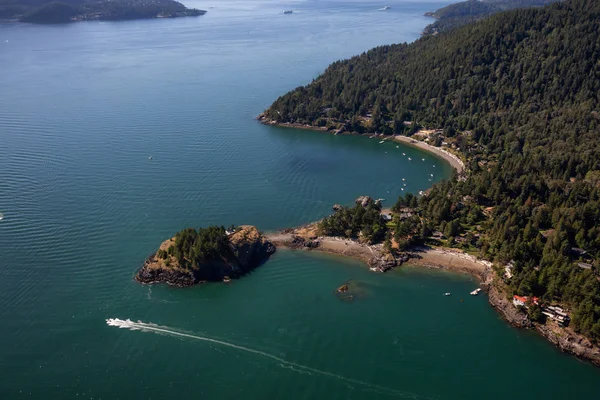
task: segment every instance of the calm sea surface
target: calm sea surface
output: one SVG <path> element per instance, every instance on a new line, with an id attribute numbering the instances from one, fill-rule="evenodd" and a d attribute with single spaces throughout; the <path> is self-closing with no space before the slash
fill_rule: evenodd
<path id="1" fill-rule="evenodd" d="M 252 119 L 281 94 L 316 77 L 330 62 L 357 54 L 374 46 L 416 39 L 429 20 L 421 14 L 450 2 L 373 1 L 325 1 L 288 2 L 246 1 L 187 2 L 210 12 L 199 18 L 42 26 L 0 24 L 0 211 L 5 217 L 0 222 L 0 398 L 5 399 L 148 399 L 177 398 L 226 399 L 469 399 L 596 398 L 600 371 L 561 353 L 534 334 L 513 329 L 500 320 L 484 298 L 467 296 L 477 283 L 463 276 L 407 268 L 384 275 L 372 274 L 361 263 L 333 257 L 281 251 L 254 273 L 229 285 L 209 284 L 187 289 L 137 285 L 131 278 L 143 259 L 165 239 L 183 227 L 248 223 L 267 231 L 312 221 L 326 215 L 334 203 L 350 204 L 358 195 L 386 198 L 389 206 L 400 193 L 421 191 L 450 174 L 449 165 L 418 150 L 358 137 L 345 137 L 261 126 Z M 356 282 L 361 296 L 349 303 L 336 298 L 333 290 L 350 278 Z M 116 324 L 138 330 L 119 329 L 105 322 L 114 317 Z M 281 14 L 286 8 L 298 11 L 291 15 Z M 377 11 L 388 4 L 392 10 Z"/>

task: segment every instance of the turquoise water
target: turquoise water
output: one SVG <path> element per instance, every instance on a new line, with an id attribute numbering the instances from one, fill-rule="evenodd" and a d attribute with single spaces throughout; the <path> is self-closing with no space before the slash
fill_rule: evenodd
<path id="1" fill-rule="evenodd" d="M 401 177 L 406 179 L 405 191 L 419 192 L 450 173 L 449 165 L 415 149 L 369 139 L 266 127 L 252 119 L 285 91 L 310 81 L 331 62 L 381 44 L 415 39 L 429 20 L 421 14 L 449 2 L 386 2 L 394 8 L 379 13 L 380 4 L 342 1 L 283 3 L 270 1 L 188 2 L 210 12 L 201 18 L 111 23 L 81 23 L 63 26 L 0 25 L 0 214 L 0 358 L 0 398 L 167 398 L 191 396 L 208 399 L 319 398 L 360 399 L 397 398 L 546 398 L 594 396 L 599 371 L 559 352 L 535 335 L 513 329 L 500 320 L 483 296 L 475 298 L 466 295 L 476 284 L 463 276 L 409 269 L 384 275 L 372 274 L 360 263 L 337 258 L 282 251 L 250 275 L 229 285 L 210 284 L 183 290 L 160 286 L 139 286 L 131 278 L 142 261 L 165 238 L 185 226 L 250 223 L 266 231 L 306 223 L 327 214 L 334 203 L 348 204 L 360 194 L 386 198 L 389 206 L 402 191 Z M 365 296 L 350 303 L 338 300 L 333 290 L 348 279 L 357 281 Z M 162 326 L 136 325 L 138 332 L 106 325 L 109 318 L 138 320 Z M 281 11 L 290 7 L 299 13 L 284 16 Z M 440 295 L 447 291 L 457 294 L 449 299 Z"/>

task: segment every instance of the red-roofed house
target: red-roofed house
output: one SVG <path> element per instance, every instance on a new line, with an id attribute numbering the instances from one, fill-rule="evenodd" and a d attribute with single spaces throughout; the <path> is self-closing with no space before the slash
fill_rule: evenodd
<path id="1" fill-rule="evenodd" d="M 528 308 L 529 297 L 525 296 L 521 296 L 515 295 L 513 297 L 513 304 L 516 306 L 514 307 L 523 306 Z M 531 297 L 531 303 L 536 304 L 534 305 L 539 305 L 539 298 L 535 297 Z"/>

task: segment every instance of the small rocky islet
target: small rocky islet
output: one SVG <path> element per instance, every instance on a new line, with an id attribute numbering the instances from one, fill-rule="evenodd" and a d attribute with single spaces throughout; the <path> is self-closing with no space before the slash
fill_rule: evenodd
<path id="1" fill-rule="evenodd" d="M 237 278 L 250 271 L 267 260 L 276 251 L 275 246 L 260 233 L 256 227 L 247 225 L 227 229 L 215 226 L 196 230 L 191 228 L 183 230 L 161 244 L 158 250 L 147 258 L 135 277 L 136 281 L 146 284 L 159 283 L 166 283 L 173 286 L 185 287 L 208 281 L 228 281 L 232 278 Z"/>

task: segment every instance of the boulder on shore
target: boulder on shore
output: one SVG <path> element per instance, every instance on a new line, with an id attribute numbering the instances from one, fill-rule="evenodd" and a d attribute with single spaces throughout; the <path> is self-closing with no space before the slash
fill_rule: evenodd
<path id="1" fill-rule="evenodd" d="M 367 207 L 371 202 L 372 204 L 373 200 L 370 196 L 359 196 L 355 201 L 355 203 L 362 206 L 363 207 Z"/>

